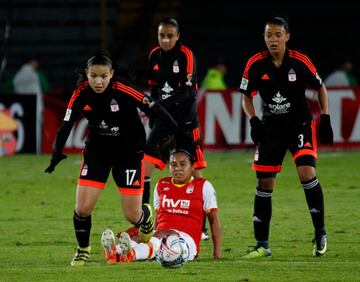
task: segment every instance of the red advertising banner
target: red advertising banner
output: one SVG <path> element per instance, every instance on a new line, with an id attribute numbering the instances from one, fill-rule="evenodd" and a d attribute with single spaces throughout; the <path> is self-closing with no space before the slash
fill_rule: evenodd
<path id="1" fill-rule="evenodd" d="M 230 90 L 221 91 L 208 91 L 204 93 L 200 93 L 198 104 L 199 116 L 204 138 L 204 149 L 232 149 L 245 148 L 253 145 L 250 135 L 250 126 L 241 106 L 241 94 L 235 90 Z M 328 88 L 329 102 L 329 110 L 334 133 L 334 146 L 329 146 L 325 149 L 331 149 L 360 148 L 360 88 Z M 315 120 L 319 118 L 319 109 L 316 92 L 309 90 L 305 93 Z M 254 98 L 254 103 L 257 114 L 261 117 L 261 108 L 260 99 L 257 94 Z M 325 148 L 324 146 L 319 148 Z"/>
<path id="2" fill-rule="evenodd" d="M 204 149 L 215 149 L 228 150 L 252 147 L 253 145 L 250 135 L 250 125 L 242 109 L 241 102 L 241 94 L 233 89 L 222 91 L 199 91 L 198 100 L 198 105 L 199 117 L 204 139 Z M 334 134 L 334 146 L 325 147 L 331 150 L 360 148 L 360 88 L 328 88 L 329 102 L 329 108 Z M 45 109 L 44 113 L 42 153 L 50 153 L 57 129 L 63 119 L 66 107 L 66 103 L 45 96 Z M 72 130 L 66 144 L 65 153 L 71 153 L 80 152 L 84 146 L 86 135 L 86 128 L 87 122 L 84 118 L 79 120 Z M 308 90 L 306 94 L 310 108 L 315 119 L 319 119 L 319 110 L 316 92 Z M 257 113 L 261 116 L 261 108 L 260 99 L 257 94 L 254 98 L 254 104 Z M 142 117 L 145 125 L 147 128 L 147 121 L 146 117 Z"/>

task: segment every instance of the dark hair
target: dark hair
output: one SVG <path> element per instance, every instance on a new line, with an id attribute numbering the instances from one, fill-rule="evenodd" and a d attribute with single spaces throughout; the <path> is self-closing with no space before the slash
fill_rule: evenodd
<path id="1" fill-rule="evenodd" d="M 175 27 L 178 33 L 179 33 L 179 25 L 176 19 L 172 18 L 168 17 L 170 18 L 166 18 L 160 21 L 159 26 L 164 25 L 169 25 Z"/>
<path id="2" fill-rule="evenodd" d="M 98 54 L 88 59 L 88 60 L 86 64 L 86 68 L 88 68 L 93 65 L 105 65 L 110 67 L 111 69 L 112 67 L 112 63 L 111 59 L 107 56 L 102 54 Z"/>
<path id="3" fill-rule="evenodd" d="M 273 24 L 283 26 L 286 31 L 286 32 L 290 32 L 288 21 L 283 17 L 277 16 L 275 17 L 274 17 L 266 21 L 265 26 L 269 24 Z"/>
<path id="4" fill-rule="evenodd" d="M 193 155 L 190 151 L 190 150 L 183 148 L 176 148 L 170 151 L 170 156 L 171 156 L 177 153 L 183 153 L 187 155 L 188 156 L 191 163 L 194 163 L 195 160 Z"/>
<path id="5" fill-rule="evenodd" d="M 129 85 L 134 86 L 135 85 L 135 81 L 136 79 L 134 71 L 131 70 L 125 67 L 118 63 L 113 63 L 109 56 L 107 56 L 103 54 L 98 54 L 94 56 L 93 56 L 87 60 L 85 67 L 77 70 L 76 71 L 78 74 L 79 78 L 77 84 L 78 84 L 86 80 L 87 80 L 85 69 L 88 69 L 90 66 L 95 65 L 104 65 L 109 67 L 114 70 L 114 74 L 112 78 L 112 81 L 119 81 Z"/>

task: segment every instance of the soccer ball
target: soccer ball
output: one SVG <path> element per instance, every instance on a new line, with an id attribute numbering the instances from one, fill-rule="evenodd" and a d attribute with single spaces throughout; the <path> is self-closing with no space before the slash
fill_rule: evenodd
<path id="1" fill-rule="evenodd" d="M 177 235 L 168 235 L 162 238 L 161 243 L 159 250 L 156 255 L 156 261 L 160 263 L 163 267 L 168 268 L 178 268 L 182 266 L 182 265 L 186 263 L 189 257 L 189 247 L 185 240 Z"/>

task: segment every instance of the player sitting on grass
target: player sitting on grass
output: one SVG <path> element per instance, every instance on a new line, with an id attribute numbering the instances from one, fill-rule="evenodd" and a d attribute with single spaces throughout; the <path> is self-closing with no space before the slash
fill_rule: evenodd
<path id="1" fill-rule="evenodd" d="M 194 159 L 187 149 L 174 149 L 170 154 L 170 160 L 169 165 L 171 177 L 166 177 L 159 180 L 156 185 L 154 193 L 154 206 L 157 212 L 156 217 L 156 230 L 148 243 L 138 243 L 132 239 L 136 239 L 134 235 L 131 239 L 129 234 L 125 232 L 121 232 L 119 238 L 119 244 L 116 246 L 114 233 L 109 229 L 105 230 L 102 235 L 101 241 L 107 263 L 112 264 L 118 262 L 129 262 L 154 258 L 156 253 L 159 249 L 161 242 L 161 238 L 170 234 L 177 234 L 185 240 L 189 247 L 190 253 L 189 260 L 193 259 L 199 254 L 203 220 L 206 213 L 210 225 L 213 244 L 213 259 L 219 259 L 221 255 L 221 226 L 217 211 L 216 193 L 211 183 L 203 178 L 194 179 L 192 176 L 194 168 L 193 164 Z"/>

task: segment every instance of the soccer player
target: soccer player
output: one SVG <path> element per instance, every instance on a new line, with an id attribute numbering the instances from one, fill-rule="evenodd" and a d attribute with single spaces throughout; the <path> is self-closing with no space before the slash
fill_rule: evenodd
<path id="1" fill-rule="evenodd" d="M 221 226 L 217 211 L 216 193 L 211 183 L 203 178 L 193 178 L 194 164 L 194 159 L 189 150 L 182 148 L 177 148 L 170 152 L 170 157 L 169 166 L 171 177 L 166 177 L 159 180 L 156 185 L 154 192 L 154 206 L 156 210 L 156 230 L 149 242 L 140 244 L 130 240 L 130 235 L 125 232 L 121 233 L 119 239 L 120 244 L 116 247 L 114 233 L 108 229 L 104 231 L 101 239 L 104 251 L 104 255 L 108 264 L 119 262 L 130 262 L 138 260 L 153 259 L 160 246 L 161 238 L 170 234 L 177 234 L 185 240 L 189 247 L 190 253 L 190 260 L 194 259 L 199 253 L 202 229 L 203 215 L 207 216 L 211 230 L 213 245 L 213 258 L 218 260 L 221 256 Z"/>
<path id="2" fill-rule="evenodd" d="M 329 145 L 333 143 L 333 134 L 328 111 L 328 99 L 326 89 L 314 65 L 308 56 L 301 52 L 287 48 L 286 44 L 290 37 L 289 26 L 286 20 L 280 17 L 274 17 L 265 23 L 264 39 L 268 50 L 256 54 L 248 60 L 243 75 L 240 87 L 240 92 L 244 93 L 242 102 L 243 108 L 251 123 L 251 137 L 257 146 L 254 161 L 252 168 L 256 171 L 257 182 L 254 205 L 253 222 L 255 237 L 257 241 L 255 249 L 247 254 L 245 258 L 272 256 L 268 241 L 272 208 L 272 194 L 275 184 L 276 174 L 281 171 L 283 159 L 287 150 L 291 152 L 301 184 L 303 188 L 315 231 L 313 252 L 313 256 L 324 256 L 327 250 L 327 240 L 324 219 L 324 204 L 322 188 L 316 176 L 317 141 L 316 122 L 312 117 L 307 104 L 305 94 L 305 88 L 310 87 L 318 90 L 318 98 L 321 110 L 319 129 L 318 133 L 320 142 Z M 263 104 L 263 115 L 261 121 L 256 115 L 252 100 L 258 90 Z"/>
<path id="3" fill-rule="evenodd" d="M 91 215 L 97 201 L 111 171 L 114 179 L 119 189 L 124 216 L 131 223 L 140 227 L 140 239 L 147 242 L 152 234 L 154 223 L 152 210 L 149 204 L 142 204 L 143 182 L 143 152 L 146 141 L 146 137 L 143 125 L 138 115 L 137 106 L 147 112 L 152 112 L 161 116 L 176 128 L 177 124 L 172 120 L 170 115 L 158 105 L 150 108 L 154 103 L 146 96 L 132 87 L 132 78 L 129 73 L 119 68 L 105 55 L 97 55 L 90 58 L 86 64 L 85 72 L 80 74 L 79 82 L 68 104 L 64 119 L 57 133 L 54 145 L 51 162 L 45 172 L 51 173 L 57 164 L 66 157 L 62 152 L 67 139 L 74 124 L 82 114 L 88 119 L 88 134 L 79 175 L 76 194 L 76 204 L 73 219 L 75 233 L 78 243 L 75 255 L 71 262 L 71 266 L 81 266 L 85 264 L 89 257 L 91 249 L 89 241 L 91 226 Z"/>
<path id="4" fill-rule="evenodd" d="M 197 113 L 196 97 L 197 87 L 197 73 L 196 60 L 193 52 L 179 41 L 180 35 L 178 22 L 172 18 L 166 18 L 159 23 L 158 30 L 158 41 L 159 45 L 152 50 L 149 55 L 148 64 L 149 78 L 148 83 L 151 88 L 151 96 L 167 109 L 182 128 L 186 131 L 191 139 L 180 136 L 176 136 L 176 146 L 187 146 L 192 145 L 195 151 L 194 176 L 196 179 L 202 177 L 201 169 L 206 167 L 201 144 L 201 133 Z M 163 122 L 157 118 L 154 119 L 150 118 L 151 130 L 148 138 L 145 153 L 145 177 L 143 203 L 149 203 L 150 197 L 151 176 L 156 168 L 164 170 L 168 159 L 168 155 L 162 156 L 158 149 L 159 145 L 169 138 L 169 135 L 173 134 Z M 203 228 L 205 233 L 205 218 Z M 204 233 L 204 239 L 206 239 L 206 234 Z"/>

